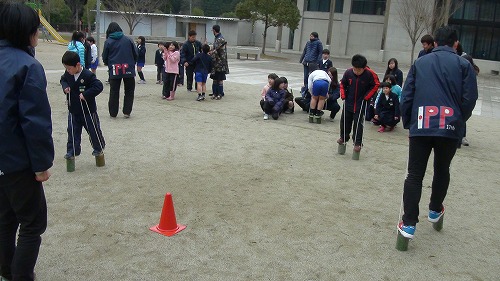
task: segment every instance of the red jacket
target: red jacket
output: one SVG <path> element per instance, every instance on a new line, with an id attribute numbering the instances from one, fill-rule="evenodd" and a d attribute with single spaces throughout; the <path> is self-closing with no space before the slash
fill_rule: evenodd
<path id="1" fill-rule="evenodd" d="M 379 80 L 377 75 L 374 71 L 367 67 L 365 67 L 364 72 L 359 76 L 354 73 L 352 68 L 346 70 L 340 82 L 340 96 L 342 100 L 345 100 L 345 110 L 352 112 L 358 111 L 361 107 L 363 100 L 368 101 L 377 91 L 379 87 Z"/>

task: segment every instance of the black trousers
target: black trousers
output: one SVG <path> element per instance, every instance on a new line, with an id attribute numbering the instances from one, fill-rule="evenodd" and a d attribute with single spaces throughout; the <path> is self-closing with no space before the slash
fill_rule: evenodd
<path id="1" fill-rule="evenodd" d="M 162 75 L 165 71 L 164 72 L 164 67 L 163 65 L 161 66 L 157 66 L 157 81 L 163 81 Z"/>
<path id="2" fill-rule="evenodd" d="M 442 204 L 446 196 L 450 179 L 449 168 L 457 148 L 456 144 L 458 140 L 454 139 L 441 137 L 411 137 L 409 145 L 408 173 L 404 185 L 403 201 L 404 205 L 404 210 L 403 221 L 405 225 L 414 225 L 418 222 L 419 210 L 419 202 L 421 197 L 422 187 L 422 183 L 431 151 L 434 150 L 434 174 L 432 184 L 432 191 L 430 199 L 429 209 L 435 211 L 440 212 L 442 208 Z"/>
<path id="3" fill-rule="evenodd" d="M 177 85 L 179 83 L 178 80 L 179 75 L 178 75 L 174 73 L 166 73 L 164 76 L 163 87 L 162 91 L 162 95 L 168 98 L 170 95 L 171 91 L 176 91 Z"/>
<path id="4" fill-rule="evenodd" d="M 100 128 L 100 123 L 99 118 L 97 112 L 89 114 L 75 114 L 69 113 L 68 118 L 68 126 L 67 130 L 68 134 L 67 149 L 67 153 L 74 155 L 79 155 L 81 151 L 81 142 L 82 128 L 86 128 L 85 129 L 89 135 L 90 141 L 92 146 L 95 151 L 102 151 L 105 147 L 105 141 Z"/>
<path id="5" fill-rule="evenodd" d="M 108 104 L 109 112 L 111 117 L 116 117 L 118 113 L 119 109 L 119 96 L 121 81 L 123 79 L 124 83 L 124 95 L 123 114 L 130 115 L 133 106 L 135 87 L 135 77 L 125 77 L 127 78 L 109 79 L 110 89 L 110 95 Z"/>
<path id="6" fill-rule="evenodd" d="M 35 174 L 29 170 L 28 170 L 0 176 L 0 275 L 9 280 L 33 280 L 34 276 L 34 268 L 38 257 L 39 249 L 41 242 L 41 235 L 45 232 L 47 225 L 47 207 L 42 183 L 35 180 Z M 19 227 L 19 233 L 16 247 L 16 232 Z"/>
<path id="7" fill-rule="evenodd" d="M 361 107 L 358 111 L 354 112 L 349 111 L 345 110 L 342 112 L 340 124 L 340 137 L 344 139 L 344 142 L 347 142 L 350 138 L 351 128 L 354 133 L 352 137 L 355 145 L 362 145 L 363 129 L 363 125 L 365 110 L 367 103 L 363 102 Z M 345 125 L 345 131 L 343 130 Z"/>
<path id="8" fill-rule="evenodd" d="M 185 66 L 186 78 L 186 82 L 187 90 L 192 90 L 193 88 L 194 70 L 194 65 L 190 65 L 186 67 Z M 196 82 L 194 88 L 195 90 L 197 87 Z"/>

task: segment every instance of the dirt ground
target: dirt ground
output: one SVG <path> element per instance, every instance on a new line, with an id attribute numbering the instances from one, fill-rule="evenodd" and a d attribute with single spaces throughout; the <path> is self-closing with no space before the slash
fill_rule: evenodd
<path id="1" fill-rule="evenodd" d="M 76 171 L 68 174 L 64 158 L 67 136 L 67 110 L 59 83 L 63 68 L 60 62 L 65 46 L 40 42 L 36 55 L 47 71 L 49 97 L 53 112 L 53 132 L 56 154 L 51 178 L 45 185 L 50 223 L 44 236 L 36 271 L 38 281 L 79 280 L 489 280 L 497 280 L 500 275 L 500 226 L 493 221 L 500 216 L 499 176 L 500 158 L 500 121 L 474 115 L 468 123 L 468 137 L 472 145 L 458 150 L 451 167 L 451 182 L 446 204 L 445 226 L 441 232 L 434 231 L 426 219 L 432 172 L 432 161 L 425 177 L 420 219 L 415 237 L 406 253 L 395 250 L 396 234 L 408 149 L 407 132 L 400 127 L 391 133 L 379 134 L 375 126 L 367 125 L 360 161 L 351 160 L 351 145 L 345 155 L 338 155 L 336 142 L 339 132 L 339 121 L 310 124 L 302 111 L 264 122 L 258 103 L 261 87 L 232 83 L 225 83 L 226 97 L 220 101 L 195 102 L 195 94 L 180 88 L 174 102 L 160 100 L 160 86 L 155 84 L 150 73 L 147 85 L 138 85 L 131 119 L 124 119 L 121 111 L 116 119 L 110 118 L 107 109 L 109 85 L 97 99 L 101 125 L 107 145 L 105 152 L 106 167 L 97 168 L 87 136 L 83 136 L 82 153 L 76 160 Z M 178 223 L 188 225 L 185 230 L 172 237 L 166 237 L 150 231 L 149 227 L 158 224 L 165 192 L 172 192 Z M 105 82 L 106 72 L 99 69 L 98 77 Z"/>

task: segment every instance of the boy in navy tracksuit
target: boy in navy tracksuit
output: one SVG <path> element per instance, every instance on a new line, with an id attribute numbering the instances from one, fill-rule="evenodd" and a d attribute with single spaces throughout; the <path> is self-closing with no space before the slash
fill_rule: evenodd
<path id="1" fill-rule="evenodd" d="M 352 68 L 346 70 L 340 82 L 340 95 L 342 100 L 344 100 L 344 108 L 341 119 L 340 126 L 340 137 L 336 143 L 343 144 L 349 140 L 350 138 L 351 129 L 353 129 L 354 147 L 354 151 L 358 152 L 361 150 L 363 130 L 363 120 L 367 103 L 376 92 L 380 84 L 376 73 L 367 67 L 367 59 L 363 56 L 358 54 L 353 56 L 352 61 Z"/>
<path id="2" fill-rule="evenodd" d="M 66 94 L 69 112 L 68 119 L 68 132 L 67 153 L 64 157 L 67 159 L 80 155 L 81 149 L 81 140 L 82 126 L 89 134 L 93 150 L 92 156 L 97 156 L 103 153 L 105 142 L 100 127 L 95 97 L 101 93 L 103 88 L 101 81 L 96 78 L 95 74 L 86 69 L 83 69 L 79 62 L 78 54 L 68 51 L 62 56 L 62 62 L 66 70 L 60 81 L 63 90 Z"/>
<path id="3" fill-rule="evenodd" d="M 330 59 L 330 52 L 328 49 L 324 49 L 322 52 L 322 57 L 321 61 L 319 61 L 318 65 L 320 69 L 326 72 L 332 67 L 333 67 L 333 63 Z"/>

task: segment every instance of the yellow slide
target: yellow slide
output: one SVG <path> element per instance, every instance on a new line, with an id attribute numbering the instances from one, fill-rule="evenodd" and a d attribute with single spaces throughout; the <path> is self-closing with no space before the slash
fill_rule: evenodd
<path id="1" fill-rule="evenodd" d="M 40 12 L 39 14 L 41 24 L 47 29 L 47 30 L 52 36 L 54 39 L 61 43 L 66 44 L 69 42 L 63 38 L 50 24 L 41 14 Z"/>

